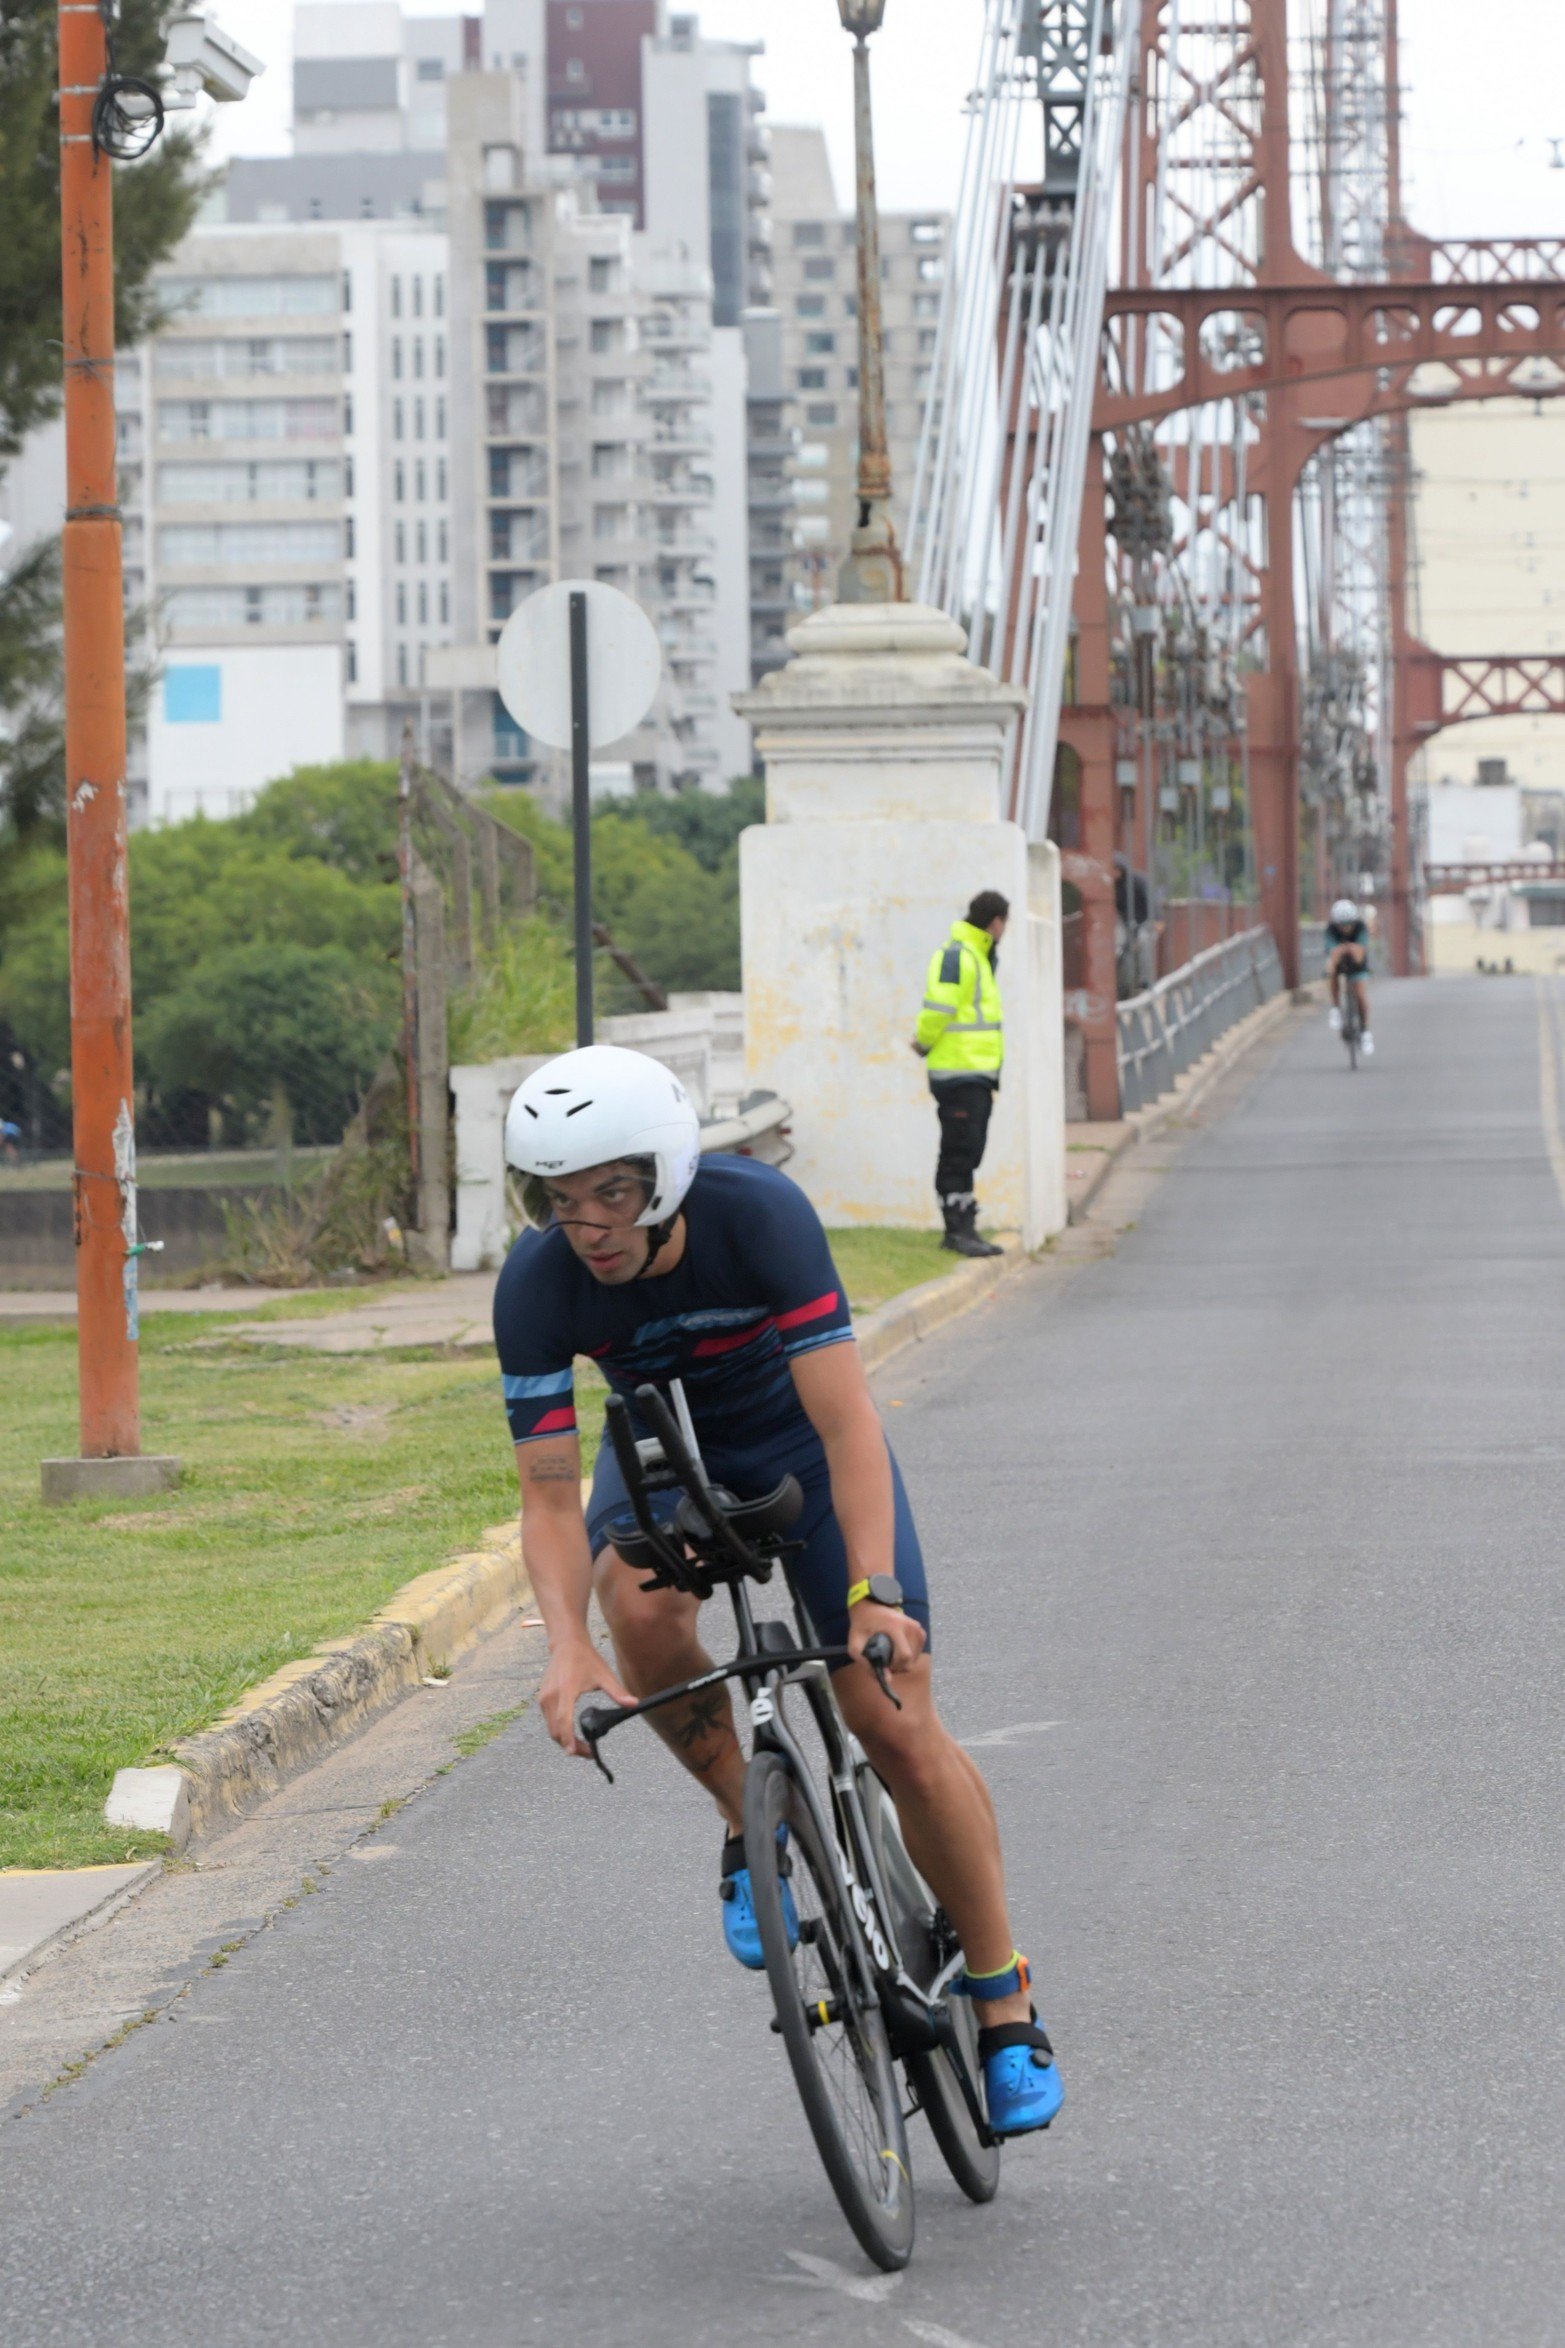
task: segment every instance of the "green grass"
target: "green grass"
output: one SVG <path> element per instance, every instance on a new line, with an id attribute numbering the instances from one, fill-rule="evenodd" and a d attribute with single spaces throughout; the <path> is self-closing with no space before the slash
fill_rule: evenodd
<path id="1" fill-rule="evenodd" d="M 832 1252 L 856 1315 L 861 1315 L 911 1287 L 941 1276 L 953 1268 L 951 1258 L 941 1250 L 939 1232 L 870 1227 L 832 1230 L 829 1235 Z"/>
<path id="2" fill-rule="evenodd" d="M 403 1583 L 464 1548 L 515 1508 L 514 1468 L 487 1355 L 316 1355 L 255 1349 L 231 1336 L 233 1319 L 292 1317 L 374 1302 L 376 1291 L 258 1300 L 254 1312 L 233 1316 L 160 1315 L 149 1298 L 142 1343 L 143 1446 L 184 1460 L 182 1486 L 153 1500 L 44 1508 L 38 1496 L 38 1460 L 76 1450 L 75 1339 L 68 1326 L 0 1328 L 0 1501 L 7 1527 L 0 1553 L 0 1866 L 76 1866 L 145 1855 L 162 1844 L 105 1827 L 100 1810 L 115 1769 L 157 1758 L 279 1667 L 358 1627 Z M 949 1267 L 932 1233 L 860 1229 L 831 1236 L 851 1302 L 860 1313 Z M 584 1363 L 577 1390 L 588 1457 L 601 1424 L 603 1383 Z"/>
<path id="3" fill-rule="evenodd" d="M 404 1582 L 461 1549 L 515 1508 L 514 1471 L 491 1364 L 485 1357 L 271 1355 L 211 1340 L 226 1324 L 153 1315 L 142 1345 L 143 1444 L 179 1454 L 187 1472 L 179 1490 L 146 1501 L 45 1508 L 38 1498 L 38 1459 L 76 1449 L 74 1335 L 59 1329 L 0 1330 L 0 1495 L 8 1530 L 0 1555 L 0 1866 L 69 1866 L 141 1855 L 161 1845 L 104 1826 L 100 1808 L 116 1768 L 150 1759 L 213 1718 L 270 1672 L 359 1625 Z M 595 1433 L 602 1398 L 583 1391 L 582 1417 Z"/>

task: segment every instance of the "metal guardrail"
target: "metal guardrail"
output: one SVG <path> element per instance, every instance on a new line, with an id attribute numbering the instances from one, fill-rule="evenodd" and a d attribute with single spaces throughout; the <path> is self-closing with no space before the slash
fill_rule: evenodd
<path id="1" fill-rule="evenodd" d="M 1205 951 L 1149 989 L 1118 1004 L 1118 1057 L 1122 1113 L 1137 1109 L 1160 1097 L 1233 1024 L 1282 990 L 1284 974 L 1270 930 L 1259 925 Z"/>

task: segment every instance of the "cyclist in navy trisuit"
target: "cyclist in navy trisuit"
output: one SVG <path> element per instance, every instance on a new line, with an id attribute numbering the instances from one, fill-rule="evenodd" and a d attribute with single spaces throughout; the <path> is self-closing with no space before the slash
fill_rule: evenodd
<path id="1" fill-rule="evenodd" d="M 692 1596 L 664 1588 L 645 1592 L 608 1537 L 628 1501 L 610 1446 L 600 1448 L 585 1509 L 574 1403 L 574 1357 L 585 1354 L 633 1408 L 637 1385 L 682 1380 L 708 1473 L 741 1496 L 759 1495 L 791 1472 L 806 1495 L 791 1574 L 823 1643 L 850 1647 L 835 1684 L 845 1717 L 895 1798 L 909 1850 L 950 1917 L 967 1959 L 963 1987 L 975 2000 L 991 2125 L 1009 2135 L 1046 2126 L 1063 2101 L 1058 2069 L 1028 1997 L 1029 1969 L 1011 1941 L 995 1813 L 978 1768 L 937 1717 L 931 1689 L 928 1597 L 917 1531 L 853 1341 L 848 1306 L 819 1218 L 801 1190 L 779 1171 L 736 1156 L 699 1157 L 699 1122 L 681 1085 L 660 1063 L 614 1046 L 592 1046 L 561 1056 L 525 1080 L 507 1113 L 506 1158 L 521 1174 L 531 1224 L 507 1257 L 495 1294 L 495 1334 L 521 1486 L 523 1551 L 551 1648 L 539 1700 L 549 1732 L 568 1753 L 587 1754 L 574 1726 L 580 1698 L 596 1690 L 621 1703 L 708 1670 Z M 740 1835 L 745 1764 L 726 1683 L 665 1705 L 649 1716 L 666 1743 L 714 1798 L 727 1826 L 719 1881 L 726 1941 L 736 1959 L 757 1970 L 764 1964 Z M 890 1637 L 903 1709 L 888 1705 L 860 1656 L 877 1631 Z M 613 1638 L 618 1678 L 588 1634 L 588 1606 L 594 1587 Z"/>

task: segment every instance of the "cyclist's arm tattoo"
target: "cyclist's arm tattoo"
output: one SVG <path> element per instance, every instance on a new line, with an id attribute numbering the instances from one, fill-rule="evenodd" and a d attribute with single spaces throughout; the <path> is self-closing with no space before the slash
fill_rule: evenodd
<path id="1" fill-rule="evenodd" d="M 579 1482 L 579 1468 L 577 1463 L 566 1457 L 550 1456 L 526 1464 L 523 1469 L 524 1483 L 567 1482 Z"/>

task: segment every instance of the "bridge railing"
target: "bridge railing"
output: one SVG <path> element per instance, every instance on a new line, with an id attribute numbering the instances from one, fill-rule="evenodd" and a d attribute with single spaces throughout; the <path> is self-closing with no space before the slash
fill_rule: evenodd
<path id="1" fill-rule="evenodd" d="M 1268 928 L 1259 925 L 1204 951 L 1147 990 L 1118 1004 L 1118 1054 L 1122 1113 L 1137 1109 L 1159 1098 L 1231 1026 L 1282 990 L 1283 974 L 1275 943 Z"/>

